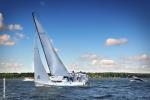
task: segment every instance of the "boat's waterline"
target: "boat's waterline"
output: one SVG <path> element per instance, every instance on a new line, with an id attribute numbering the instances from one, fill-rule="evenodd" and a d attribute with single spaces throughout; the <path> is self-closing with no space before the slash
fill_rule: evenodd
<path id="1" fill-rule="evenodd" d="M 88 84 L 88 82 L 51 82 L 51 81 L 47 83 L 37 82 L 35 82 L 35 86 L 39 87 L 43 86 L 47 87 L 56 86 L 87 86 Z"/>

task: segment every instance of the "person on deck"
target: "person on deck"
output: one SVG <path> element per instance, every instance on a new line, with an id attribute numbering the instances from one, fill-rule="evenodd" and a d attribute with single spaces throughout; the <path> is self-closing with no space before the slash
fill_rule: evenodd
<path id="1" fill-rule="evenodd" d="M 72 82 L 74 81 L 75 73 L 73 70 L 71 74 L 72 78 L 71 76 L 70 79 Z"/>

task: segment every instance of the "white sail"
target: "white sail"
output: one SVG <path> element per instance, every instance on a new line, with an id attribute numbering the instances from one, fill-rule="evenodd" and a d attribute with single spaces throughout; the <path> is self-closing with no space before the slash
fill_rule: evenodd
<path id="1" fill-rule="evenodd" d="M 37 45 L 37 41 L 35 41 L 34 54 L 34 76 L 35 82 L 46 83 L 50 82 L 49 81 L 49 77 L 44 67 L 40 58 L 39 50 L 38 49 Z"/>
<path id="2" fill-rule="evenodd" d="M 45 55 L 48 66 L 50 70 L 50 73 L 55 76 L 70 76 L 70 75 L 69 73 L 60 59 L 57 54 L 53 47 L 51 42 L 46 34 L 43 29 L 41 25 L 35 16 L 34 15 L 34 19 L 38 34 L 39 38 L 41 42 L 42 47 Z"/>

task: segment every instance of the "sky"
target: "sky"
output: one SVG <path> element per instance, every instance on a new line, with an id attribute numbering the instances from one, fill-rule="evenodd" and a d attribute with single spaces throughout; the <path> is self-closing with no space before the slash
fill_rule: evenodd
<path id="1" fill-rule="evenodd" d="M 97 72 L 122 72 L 145 73 L 150 73 L 150 45 L 149 47 L 150 39 L 150 0 L 0 0 L 0 72 L 33 72 L 33 68 L 34 64 L 33 59 L 33 45 L 34 39 L 36 32 L 32 17 L 32 12 L 37 12 L 41 23 L 47 33 L 53 44 L 58 54 L 68 70 L 68 71 L 72 71 Z"/>

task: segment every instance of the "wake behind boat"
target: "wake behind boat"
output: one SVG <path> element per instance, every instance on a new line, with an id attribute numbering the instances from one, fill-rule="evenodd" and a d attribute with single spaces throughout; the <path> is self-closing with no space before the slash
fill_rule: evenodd
<path id="1" fill-rule="evenodd" d="M 21 81 L 34 81 L 34 79 L 32 78 L 26 77 Z"/>
<path id="2" fill-rule="evenodd" d="M 129 80 L 132 82 L 144 82 L 144 80 L 135 76 L 131 76 L 133 77 Z"/>
<path id="3" fill-rule="evenodd" d="M 59 57 L 54 48 L 46 33 L 43 29 L 41 25 L 37 19 L 37 16 L 36 18 L 35 13 L 32 13 L 33 18 L 36 28 L 37 32 L 37 36 L 35 40 L 34 51 L 34 81 L 36 86 L 82 86 L 87 85 L 88 81 L 88 77 L 86 74 L 79 72 L 81 73 L 75 73 L 74 71 L 71 73 L 69 73 L 65 66 Z M 50 78 L 46 71 L 45 68 L 46 66 L 43 65 L 40 55 L 39 50 L 38 40 L 40 43 L 41 47 L 44 54 L 45 59 L 48 67 L 49 68 Z"/>

